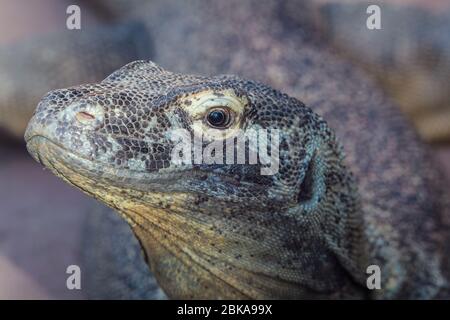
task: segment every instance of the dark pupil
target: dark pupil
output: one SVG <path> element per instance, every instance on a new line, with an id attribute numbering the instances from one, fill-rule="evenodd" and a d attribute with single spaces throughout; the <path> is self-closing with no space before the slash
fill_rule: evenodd
<path id="1" fill-rule="evenodd" d="M 226 121 L 226 116 L 224 111 L 219 110 L 215 110 L 211 112 L 210 112 L 207 117 L 208 121 L 211 125 L 218 126 L 224 125 Z"/>

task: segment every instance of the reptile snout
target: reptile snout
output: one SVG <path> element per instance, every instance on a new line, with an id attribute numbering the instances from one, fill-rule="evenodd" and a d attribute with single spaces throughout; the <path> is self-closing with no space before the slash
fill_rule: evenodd
<path id="1" fill-rule="evenodd" d="M 62 111 L 63 115 L 63 119 L 65 116 L 67 122 L 71 122 L 75 125 L 81 128 L 85 127 L 87 128 L 96 129 L 103 123 L 104 117 L 104 111 L 103 107 L 98 104 L 94 102 L 75 102 Z"/>
<path id="2" fill-rule="evenodd" d="M 103 124 L 105 111 L 103 107 L 95 100 L 91 100 L 89 95 L 85 93 L 80 93 L 74 89 L 63 89 L 50 92 L 41 100 L 36 109 L 36 111 L 29 123 L 25 135 L 25 139 L 28 145 L 38 149 L 40 145 L 35 142 L 31 143 L 31 140 L 44 141 L 50 142 L 69 150 L 78 152 L 87 155 L 91 152 L 88 141 L 89 137 Z M 38 139 L 32 138 L 38 137 Z"/>

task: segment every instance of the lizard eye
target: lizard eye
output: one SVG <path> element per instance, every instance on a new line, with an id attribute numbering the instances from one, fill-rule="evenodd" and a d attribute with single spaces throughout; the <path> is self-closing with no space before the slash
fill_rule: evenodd
<path id="1" fill-rule="evenodd" d="M 212 128 L 222 129 L 227 128 L 231 125 L 232 121 L 232 114 L 228 108 L 224 107 L 217 107 L 209 110 L 206 115 L 205 119 L 209 126 L 214 127 Z"/>
<path id="2" fill-rule="evenodd" d="M 195 93 L 189 94 L 179 100 L 179 104 L 189 116 L 192 122 L 191 126 L 194 131 L 205 134 L 205 139 L 210 140 L 222 140 L 238 134 L 243 123 L 244 111 L 250 103 L 246 95 L 239 95 L 232 89 L 225 89 L 218 91 L 208 89 Z"/>

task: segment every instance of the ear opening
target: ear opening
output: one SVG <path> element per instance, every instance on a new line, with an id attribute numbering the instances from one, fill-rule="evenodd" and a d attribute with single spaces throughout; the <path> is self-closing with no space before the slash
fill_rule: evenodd
<path id="1" fill-rule="evenodd" d="M 310 161 L 304 178 L 303 181 L 300 186 L 300 191 L 297 198 L 298 202 L 306 202 L 311 200 L 313 196 L 313 187 L 314 181 L 313 172 L 312 172 L 314 168 L 312 167 L 314 166 L 313 161 Z"/>
<path id="2" fill-rule="evenodd" d="M 314 209 L 325 191 L 324 178 L 324 164 L 322 158 L 316 153 L 314 153 L 309 163 L 306 171 L 305 176 L 300 186 L 300 190 L 297 196 L 297 202 L 301 205 L 306 209 Z"/>

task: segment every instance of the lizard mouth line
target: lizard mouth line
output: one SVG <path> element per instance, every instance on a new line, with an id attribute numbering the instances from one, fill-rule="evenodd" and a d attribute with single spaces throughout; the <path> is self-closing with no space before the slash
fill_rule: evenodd
<path id="1" fill-rule="evenodd" d="M 101 162 L 96 162 L 85 156 L 75 153 L 59 143 L 41 134 L 38 134 L 27 137 L 26 142 L 27 148 L 29 152 L 36 161 L 52 170 L 56 170 L 54 166 L 47 166 L 47 162 L 54 163 L 60 162 L 66 167 L 72 170 L 87 178 L 101 181 L 122 188 L 131 188 L 140 191 L 165 191 L 173 185 L 174 181 L 188 178 L 204 180 L 206 176 L 218 176 L 227 181 L 234 179 L 232 177 L 218 173 L 201 170 L 189 167 L 183 168 L 179 168 L 175 171 L 157 172 L 145 172 L 131 169 L 117 168 L 105 164 Z M 240 181 L 240 185 L 247 185 L 254 188 L 259 187 L 247 182 Z M 231 183 L 237 183 L 232 180 Z"/>
<path id="2" fill-rule="evenodd" d="M 116 168 L 101 162 L 96 162 L 86 156 L 74 152 L 57 142 L 43 135 L 37 135 L 30 136 L 26 141 L 27 147 L 35 160 L 44 165 L 43 158 L 52 158 L 52 162 L 58 161 L 63 163 L 72 169 L 79 169 L 86 173 L 89 178 L 96 176 L 99 178 L 107 178 L 110 172 L 114 171 L 114 177 L 119 176 L 124 177 L 128 176 L 131 178 L 132 176 L 137 174 L 141 175 L 145 172 L 131 169 Z M 163 174 L 159 173 L 145 173 L 145 177 L 140 179 L 151 180 L 171 180 L 175 178 L 179 178 L 182 174 L 187 172 L 189 168 L 184 169 L 178 169 L 177 172 L 167 172 Z M 88 172 L 95 172 L 95 174 L 91 173 Z"/>

